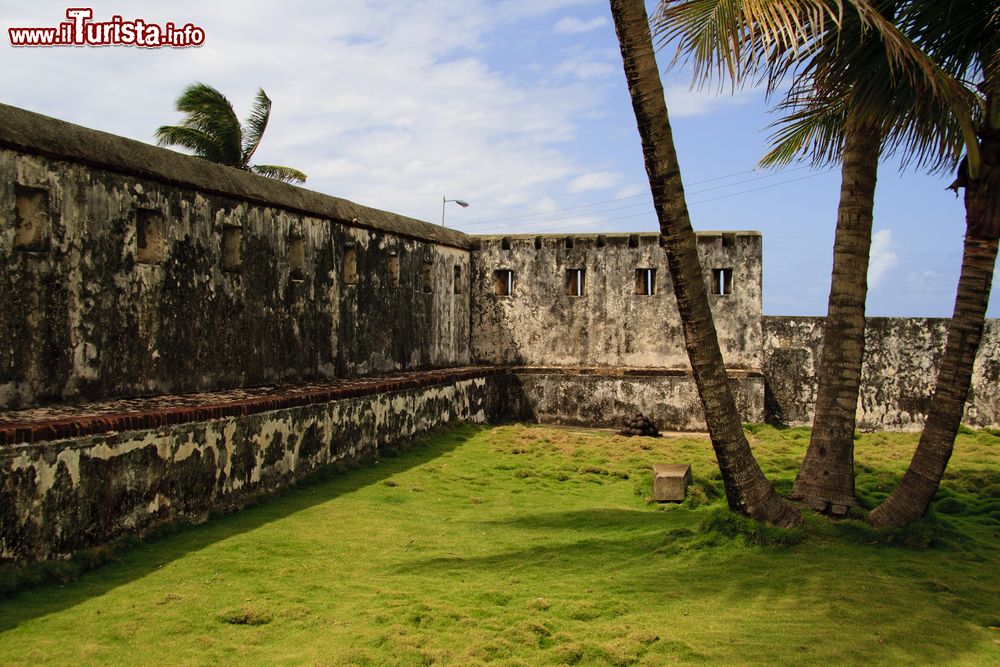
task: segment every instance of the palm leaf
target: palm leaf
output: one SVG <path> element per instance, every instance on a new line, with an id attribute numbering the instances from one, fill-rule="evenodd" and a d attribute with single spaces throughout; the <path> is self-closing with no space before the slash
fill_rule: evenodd
<path id="1" fill-rule="evenodd" d="M 704 85 L 717 77 L 721 80 L 727 74 L 734 86 L 766 78 L 770 89 L 777 84 L 784 72 L 795 63 L 821 47 L 842 21 L 843 9 L 840 0 L 663 0 L 652 21 L 660 46 L 677 41 L 677 51 L 672 66 L 684 63 L 691 64 L 696 85 Z"/>
<path id="2" fill-rule="evenodd" d="M 239 121 L 229 100 L 215 88 L 202 83 L 194 83 L 185 90 L 176 103 L 177 110 L 186 114 L 181 126 L 201 132 L 213 138 L 221 150 L 221 163 L 245 169 L 246 163 L 242 161 L 242 133 Z"/>
<path id="3" fill-rule="evenodd" d="M 784 110 L 795 109 L 771 125 L 775 132 L 769 137 L 770 149 L 758 163 L 766 168 L 783 166 L 795 160 L 807 159 L 816 167 L 829 166 L 840 162 L 844 143 L 844 129 L 849 107 L 849 100 L 825 101 L 821 104 L 805 104 L 800 100 L 793 102 L 787 99 L 777 108 Z"/>
<path id="4" fill-rule="evenodd" d="M 820 165 L 834 160 L 841 141 L 835 137 L 836 119 L 846 119 L 845 101 L 849 100 L 860 121 L 882 128 L 888 150 L 904 153 L 904 160 L 938 169 L 953 166 L 963 144 L 973 160 L 979 159 L 973 120 L 977 115 L 975 95 L 924 53 L 868 0 L 846 0 L 847 9 L 837 0 L 663 0 L 654 21 L 662 43 L 677 40 L 679 51 L 672 65 L 684 62 L 691 64 L 696 87 L 728 76 L 736 87 L 749 81 L 766 82 L 769 97 L 791 76 L 793 89 L 778 107 L 792 115 L 779 122 L 764 164 L 778 164 L 803 157 L 808 150 L 818 150 L 813 161 Z M 966 35 L 976 21 L 966 20 L 961 25 Z M 909 18 L 905 25 L 916 25 L 916 19 Z M 825 111 L 822 104 L 834 105 Z"/>
<path id="5" fill-rule="evenodd" d="M 941 107 L 953 114 L 963 137 L 968 160 L 970 176 L 974 178 L 978 176 L 981 160 L 978 141 L 973 121 L 974 106 L 978 103 L 975 96 L 899 30 L 895 24 L 877 11 L 867 0 L 851 0 L 864 25 L 876 31 L 884 46 L 890 67 L 904 74 L 918 95 L 932 95 Z M 873 123 L 882 119 L 872 118 Z"/>
<path id="6" fill-rule="evenodd" d="M 177 145 L 190 150 L 198 156 L 217 163 L 223 163 L 224 150 L 218 143 L 216 138 L 196 129 L 180 126 L 162 126 L 156 130 L 155 135 L 159 146 Z"/>
<path id="7" fill-rule="evenodd" d="M 155 133 L 159 146 L 178 145 L 191 150 L 196 154 L 217 163 L 235 167 L 287 182 L 305 183 L 306 175 L 295 169 L 280 166 L 266 165 L 249 166 L 249 160 L 257 149 L 267 126 L 272 102 L 261 88 L 258 92 L 248 118 L 245 136 L 231 104 L 217 89 L 202 83 L 195 83 L 185 89 L 176 104 L 178 110 L 187 115 L 179 126 L 161 126 Z"/>
<path id="8" fill-rule="evenodd" d="M 247 165 L 259 145 L 263 134 L 267 126 L 271 107 L 271 101 L 261 87 L 257 93 L 250 114 L 246 120 L 242 148 L 242 162 Z"/>
<path id="9" fill-rule="evenodd" d="M 250 170 L 260 175 L 291 183 L 303 183 L 307 180 L 307 176 L 302 172 L 292 168 L 282 166 L 268 165 L 253 165 Z"/>

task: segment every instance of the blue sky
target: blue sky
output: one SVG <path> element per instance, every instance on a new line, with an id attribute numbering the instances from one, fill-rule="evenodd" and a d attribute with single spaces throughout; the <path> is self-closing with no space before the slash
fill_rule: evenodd
<path id="1" fill-rule="evenodd" d="M 446 224 L 474 233 L 649 231 L 656 229 L 635 125 L 607 3 L 600 0 L 381 0 L 258 4 L 231 2 L 120 2 L 94 5 L 96 21 L 115 14 L 155 22 L 193 23 L 206 29 L 206 45 L 192 49 L 85 48 L 11 49 L 4 33 L 0 46 L 0 101 L 150 143 L 155 127 L 179 120 L 172 104 L 185 85 L 199 79 L 226 92 L 243 118 L 259 85 L 275 102 L 270 126 L 255 161 L 293 166 L 309 174 L 308 188 L 438 223 L 442 195 L 469 200 L 469 209 L 449 204 Z M 771 117 L 758 90 L 731 96 L 690 90 L 688 74 L 680 70 L 665 75 L 665 88 L 695 229 L 750 229 L 764 233 L 764 310 L 771 314 L 825 314 L 840 175 L 795 164 L 783 172 L 753 170 L 765 147 Z M 965 217 L 961 201 L 945 190 L 951 178 L 904 172 L 889 160 L 881 169 L 876 197 L 875 232 L 868 313 L 889 316 L 950 316 L 960 260 Z M 67 6 L 45 0 L 17 5 L 4 0 L 0 14 L 3 27 L 57 25 Z M 992 297 L 989 316 L 1000 316 L 1000 299 Z M 668 48 L 659 54 L 661 66 L 672 56 Z"/>

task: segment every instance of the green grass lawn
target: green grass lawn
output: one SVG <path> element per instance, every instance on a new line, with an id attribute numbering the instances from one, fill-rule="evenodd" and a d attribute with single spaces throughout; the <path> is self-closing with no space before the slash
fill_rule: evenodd
<path id="1" fill-rule="evenodd" d="M 406 664 L 660 664 L 684 662 L 801 664 L 888 663 L 1000 664 L 1000 436 L 984 432 L 963 432 L 933 515 L 906 531 L 876 533 L 857 520 L 832 524 L 813 515 L 803 528 L 788 531 L 764 528 L 728 515 L 710 445 L 705 437 L 624 438 L 606 432 L 519 425 L 490 427 L 463 425 L 428 436 L 401 455 L 290 492 L 251 509 L 140 544 L 72 583 L 31 588 L 0 600 L 0 664 L 234 664 L 248 665 Z M 870 505 L 893 488 L 913 451 L 915 434 L 862 435 L 857 442 L 859 496 Z M 808 430 L 750 427 L 750 436 L 762 466 L 783 492 L 789 489 L 807 442 Z M 653 462 L 690 462 L 695 481 L 684 504 L 663 506 L 647 502 Z"/>

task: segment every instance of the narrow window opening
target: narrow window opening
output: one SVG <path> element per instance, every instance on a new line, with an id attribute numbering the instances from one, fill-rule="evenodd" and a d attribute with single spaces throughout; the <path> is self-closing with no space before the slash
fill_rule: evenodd
<path id="1" fill-rule="evenodd" d="M 656 292 L 656 284 L 655 279 L 656 273 L 656 269 L 652 268 L 638 268 L 635 273 L 635 295 L 646 296 L 653 296 Z"/>
<path id="2" fill-rule="evenodd" d="M 568 249 L 572 249 L 574 246 L 574 238 L 570 236 L 569 236 L 565 238 L 565 248 Z"/>
<path id="3" fill-rule="evenodd" d="M 712 294 L 729 295 L 733 293 L 733 268 L 712 269 Z"/>
<path id="4" fill-rule="evenodd" d="M 509 297 L 513 295 L 514 278 L 514 274 L 513 270 L 507 269 L 499 269 L 494 272 L 494 288 L 496 296 Z"/>
<path id="5" fill-rule="evenodd" d="M 433 261 L 425 260 L 422 267 L 422 291 L 425 293 L 431 293 L 433 290 Z"/>
<path id="6" fill-rule="evenodd" d="M 399 260 L 398 256 L 393 252 L 389 257 L 389 272 L 390 280 L 393 286 L 398 286 L 400 277 Z"/>
<path id="7" fill-rule="evenodd" d="M 357 285 L 359 280 L 357 265 L 357 249 L 353 246 L 346 246 L 344 251 L 343 268 L 343 281 L 345 285 Z"/>
<path id="8" fill-rule="evenodd" d="M 722 236 L 722 247 L 736 247 L 736 233 L 724 233 Z"/>
<path id="9" fill-rule="evenodd" d="M 506 251 L 511 249 L 511 239 L 508 237 L 503 237 L 501 240 L 501 249 Z"/>
<path id="10" fill-rule="evenodd" d="M 536 236 L 534 240 L 534 246 L 535 250 L 541 250 L 543 246 L 543 238 L 540 236 Z"/>
<path id="11" fill-rule="evenodd" d="M 462 269 L 460 265 L 455 265 L 454 267 L 453 290 L 454 294 L 459 294 L 463 293 L 462 286 Z"/>
<path id="12" fill-rule="evenodd" d="M 628 238 L 628 248 L 639 248 L 639 236 L 636 234 L 630 234 Z"/>
<path id="13" fill-rule="evenodd" d="M 136 230 L 136 262 L 146 264 L 159 264 L 164 261 L 166 253 L 165 226 L 162 213 L 157 210 L 139 209 L 137 213 Z"/>
<path id="14" fill-rule="evenodd" d="M 607 237 L 603 234 L 599 234 L 596 239 L 596 246 L 603 249 L 607 244 Z"/>
<path id="15" fill-rule="evenodd" d="M 579 297 L 585 295 L 585 269 L 567 269 L 566 276 L 566 293 L 570 296 Z"/>
<path id="16" fill-rule="evenodd" d="M 236 272 L 240 271 L 242 261 L 241 256 L 242 234 L 242 228 L 235 226 L 225 226 L 222 230 L 222 270 L 228 272 Z"/>
<path id="17" fill-rule="evenodd" d="M 48 249 L 49 241 L 50 218 L 48 192 L 42 189 L 29 188 L 15 185 L 15 234 L 14 245 L 15 249 L 26 251 L 44 251 Z"/>
<path id="18" fill-rule="evenodd" d="M 305 239 L 300 237 L 298 238 L 290 238 L 288 242 L 288 261 L 290 274 L 290 280 L 294 282 L 304 282 L 306 272 L 305 251 Z"/>

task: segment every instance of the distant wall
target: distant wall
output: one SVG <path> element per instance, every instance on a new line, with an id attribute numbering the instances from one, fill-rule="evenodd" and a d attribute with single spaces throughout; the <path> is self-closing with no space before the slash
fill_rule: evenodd
<path id="1" fill-rule="evenodd" d="M 472 354 L 477 361 L 523 365 L 556 366 L 647 367 L 674 369 L 689 368 L 679 316 L 659 234 L 632 234 L 477 237 L 473 255 Z M 731 271 L 731 294 L 710 294 L 710 300 L 727 368 L 757 370 L 764 364 L 761 319 L 761 237 L 757 232 L 698 233 L 698 245 L 707 283 L 711 284 L 721 269 Z M 641 269 L 655 269 L 654 294 L 637 294 L 637 273 Z M 582 296 L 568 295 L 568 270 L 584 269 Z M 506 270 L 513 271 L 513 292 L 504 296 L 505 286 L 496 284 Z"/>
<path id="2" fill-rule="evenodd" d="M 613 428 L 620 428 L 640 412 L 664 430 L 687 431 L 702 431 L 707 428 L 696 384 L 689 372 L 666 372 L 656 369 L 629 369 L 627 374 L 617 369 L 587 368 L 580 369 L 524 367 L 513 369 L 503 387 L 506 391 L 508 416 L 522 421 Z M 761 373 L 729 370 L 731 385 L 742 420 L 746 422 L 764 422 L 764 383 Z"/>
<path id="3" fill-rule="evenodd" d="M 348 202 L 170 151 L 0 105 L 0 409 L 50 402 L 237 387 L 281 381 L 365 375 L 396 370 L 461 365 L 470 361 L 469 238 L 458 232 Z"/>
<path id="4" fill-rule="evenodd" d="M 857 417 L 858 428 L 864 430 L 920 430 L 926 417 L 946 337 L 948 320 L 923 318 L 868 318 L 866 330 L 866 344 Z M 816 394 L 816 372 L 821 352 L 823 318 L 766 316 L 764 321 L 766 404 L 768 420 L 795 425 L 811 425 Z M 976 364 L 964 420 L 970 426 L 1000 428 L 1000 321 L 988 320 Z"/>

